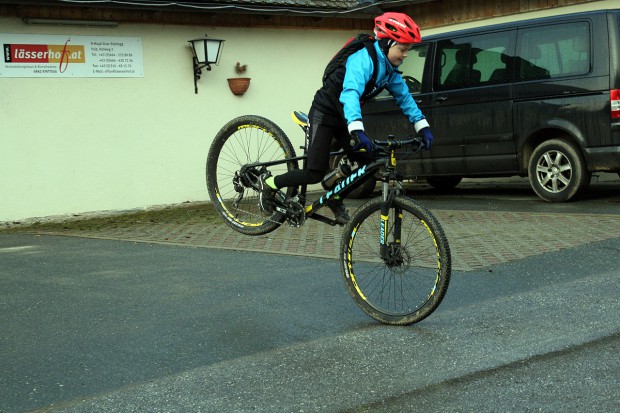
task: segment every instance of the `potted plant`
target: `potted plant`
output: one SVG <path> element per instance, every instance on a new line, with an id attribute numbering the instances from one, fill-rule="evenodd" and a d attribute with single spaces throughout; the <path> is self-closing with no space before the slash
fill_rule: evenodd
<path id="1" fill-rule="evenodd" d="M 235 78 L 228 78 L 228 83 L 231 90 L 234 95 L 241 96 L 246 92 L 249 87 L 250 81 L 251 79 L 247 77 L 237 77 Z M 239 76 L 243 74 L 248 70 L 248 65 L 237 62 L 234 67 L 235 71 Z"/>

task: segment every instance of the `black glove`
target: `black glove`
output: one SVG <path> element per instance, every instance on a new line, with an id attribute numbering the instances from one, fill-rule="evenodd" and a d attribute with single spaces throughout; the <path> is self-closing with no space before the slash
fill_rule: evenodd
<path id="1" fill-rule="evenodd" d="M 431 132 L 429 127 L 424 127 L 426 128 L 421 129 L 418 133 L 424 140 L 425 147 L 423 148 L 426 150 L 430 150 L 432 146 L 433 140 L 433 136 Z"/>
<path id="2" fill-rule="evenodd" d="M 364 131 L 360 130 L 356 130 L 351 132 L 351 139 L 350 143 L 354 151 L 364 151 L 368 153 L 371 153 L 373 149 L 373 145 L 371 140 L 365 133 Z"/>

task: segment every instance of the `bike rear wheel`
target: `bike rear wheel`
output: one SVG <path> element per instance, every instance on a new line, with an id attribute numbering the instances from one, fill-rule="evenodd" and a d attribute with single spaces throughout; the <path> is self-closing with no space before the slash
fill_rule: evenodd
<path id="1" fill-rule="evenodd" d="M 418 322 L 429 316 L 439 305 L 446 293 L 451 273 L 451 257 L 447 239 L 439 223 L 429 210 L 410 198 L 397 196 L 392 203 L 386 221 L 381 212 L 383 201 L 379 198 L 372 199 L 361 207 L 355 214 L 345 228 L 341 246 L 341 269 L 347 289 L 358 306 L 371 317 L 385 324 L 406 325 Z M 380 246 L 382 219 L 388 224 L 384 226 L 386 244 L 390 254 L 382 258 Z M 400 239 L 394 238 L 400 224 Z"/>
<path id="2" fill-rule="evenodd" d="M 258 205 L 258 193 L 253 182 L 240 178 L 241 167 L 254 163 L 275 161 L 295 157 L 295 151 L 286 134 L 273 122 L 260 116 L 248 115 L 233 119 L 220 129 L 213 141 L 209 151 L 206 163 L 206 179 L 209 195 L 217 211 L 230 227 L 246 235 L 260 235 L 275 230 L 286 218 L 283 214 L 276 212 L 270 216 L 264 216 Z M 297 160 L 284 163 L 266 168 L 275 176 L 298 167 Z M 259 168 L 255 168 L 254 177 L 265 170 Z M 291 196 L 295 188 L 287 188 L 287 196 Z"/>

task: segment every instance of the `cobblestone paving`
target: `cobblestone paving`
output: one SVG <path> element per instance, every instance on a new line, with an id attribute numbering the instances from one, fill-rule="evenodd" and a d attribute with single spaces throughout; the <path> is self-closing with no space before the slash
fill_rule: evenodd
<path id="1" fill-rule="evenodd" d="M 547 213 L 468 211 L 454 210 L 433 210 L 443 226 L 452 250 L 453 268 L 457 270 L 470 271 L 535 255 L 547 253 L 620 236 L 620 215 L 551 214 Z M 136 222 L 103 226 L 99 228 L 76 228 L 72 225 L 50 231 L 36 231 L 41 233 L 142 242 L 165 243 L 190 246 L 287 254 L 335 259 L 340 245 L 342 227 L 335 227 L 309 220 L 300 228 L 291 228 L 286 224 L 269 234 L 253 237 L 239 234 L 217 219 L 206 220 L 197 214 L 187 213 L 183 218 L 164 222 Z"/>

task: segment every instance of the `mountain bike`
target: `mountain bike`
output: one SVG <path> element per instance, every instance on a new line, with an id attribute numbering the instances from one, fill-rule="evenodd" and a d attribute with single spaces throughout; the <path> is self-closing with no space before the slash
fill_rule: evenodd
<path id="1" fill-rule="evenodd" d="M 209 195 L 217 211 L 230 227 L 246 235 L 260 235 L 273 231 L 285 222 L 294 227 L 301 227 L 309 218 L 331 225 L 339 225 L 336 220 L 319 213 L 329 199 L 337 195 L 342 198 L 371 178 L 379 180 L 382 186 L 381 195 L 367 201 L 353 213 L 350 221 L 344 226 L 339 253 L 341 271 L 348 291 L 358 306 L 369 316 L 383 323 L 395 325 L 406 325 L 418 322 L 430 315 L 439 305 L 446 293 L 451 275 L 451 257 L 448 242 L 440 223 L 429 210 L 411 198 L 404 195 L 403 176 L 396 169 L 398 158 L 411 155 L 422 148 L 423 143 L 413 136 L 399 141 L 392 136 L 374 142 L 373 160 L 368 163 L 356 163 L 344 152 L 331 153 L 335 158 L 340 160 L 336 166 L 341 176 L 321 194 L 312 193 L 314 200 L 308 200 L 309 193 L 306 186 L 284 188 L 276 193 L 273 213 L 267 217 L 260 209 L 258 199 L 259 177 L 268 170 L 274 176 L 299 167 L 299 161 L 305 162 L 308 143 L 308 117 L 300 112 L 293 112 L 293 119 L 306 133 L 304 156 L 297 156 L 289 139 L 277 124 L 263 117 L 251 115 L 235 118 L 222 127 L 212 142 L 206 163 L 206 179 Z"/>

